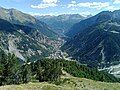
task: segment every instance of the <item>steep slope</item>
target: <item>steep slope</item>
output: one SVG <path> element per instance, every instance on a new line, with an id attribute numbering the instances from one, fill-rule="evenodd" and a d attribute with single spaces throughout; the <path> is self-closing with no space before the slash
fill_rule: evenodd
<path id="1" fill-rule="evenodd" d="M 81 21 L 77 27 L 80 27 L 77 30 L 80 30 L 78 34 L 65 44 L 62 48 L 62 50 L 67 52 L 72 58 L 77 60 L 82 63 L 87 64 L 90 66 L 95 67 L 100 67 L 98 68 L 105 67 L 118 64 L 120 63 L 120 18 L 118 16 L 120 15 L 120 11 L 118 10 L 119 11 L 109 12 L 102 12 L 99 14 L 93 17 L 83 21 Z M 91 24 L 89 24 L 90 22 L 88 24 L 88 21 L 91 21 Z M 81 27 L 82 25 L 85 27 Z M 76 30 L 76 28 L 74 29 Z M 96 18 L 97 17 L 99 18 Z M 93 22 L 94 21 L 96 22 Z"/>
<path id="2" fill-rule="evenodd" d="M 0 20 L 0 51 L 2 50 L 6 51 L 6 53 L 10 52 L 11 53 L 15 53 L 15 54 L 18 58 L 22 60 L 27 60 L 25 59 L 30 58 L 32 60 L 36 60 L 36 59 L 45 57 L 49 56 L 49 54 L 53 51 L 54 51 L 55 46 L 59 45 L 60 43 L 60 41 L 52 40 L 45 36 L 37 30 L 34 28 L 33 28 L 26 26 L 21 25 L 13 24 L 5 20 L 1 19 Z"/>
<path id="3" fill-rule="evenodd" d="M 88 17 L 84 17 L 78 14 L 62 14 L 64 15 L 52 16 L 48 16 L 50 15 L 44 16 L 35 16 L 36 18 L 46 23 L 57 33 L 62 35 L 66 33 L 66 31 L 67 33 L 70 28 L 71 27 L 76 23 L 77 23 L 82 20 L 86 19 Z"/>
<path id="4" fill-rule="evenodd" d="M 96 24 L 97 23 L 103 22 L 111 19 L 112 17 L 111 16 L 112 12 L 108 11 L 104 11 L 96 15 L 85 20 L 81 21 L 80 22 L 73 25 L 69 31 L 69 32 L 66 33 L 66 35 L 70 37 L 74 37 L 78 32 L 87 28 L 92 25 Z"/>
<path id="5" fill-rule="evenodd" d="M 62 45 L 63 41 L 59 35 L 54 32 L 50 29 L 48 25 L 42 22 L 30 15 L 24 13 L 15 9 L 7 9 L 0 7 L 0 24 L 1 38 L 1 42 L 3 42 L 7 45 L 4 47 L 4 44 L 2 47 L 6 50 L 8 50 L 9 48 L 8 46 L 11 46 L 9 51 L 12 52 L 17 53 L 17 56 L 22 57 L 21 59 L 25 59 L 24 56 L 32 58 L 35 60 L 37 58 L 48 57 L 49 55 L 50 54 L 54 52 Z M 22 54 L 20 55 L 19 51 L 21 50 Z M 3 41 L 2 41 L 2 38 L 4 38 Z M 13 38 L 10 38 L 11 36 Z M 9 35 L 10 37 L 7 36 Z M 17 38 L 20 37 L 19 39 Z M 6 41 L 5 43 L 4 40 Z M 9 43 L 10 45 L 8 45 Z M 10 42 L 9 40 L 10 39 Z M 19 42 L 16 42 L 17 41 Z"/>
<path id="6" fill-rule="evenodd" d="M 41 33 L 48 37 L 53 38 L 57 37 L 56 33 L 51 30 L 50 29 L 46 24 L 38 20 L 32 16 L 27 14 L 23 13 L 22 12 L 15 9 L 7 9 L 0 7 L 0 13 L 1 11 L 0 16 L 0 18 L 8 21 L 12 23 L 12 24 L 16 24 L 28 26 L 29 27 L 38 29 Z"/>

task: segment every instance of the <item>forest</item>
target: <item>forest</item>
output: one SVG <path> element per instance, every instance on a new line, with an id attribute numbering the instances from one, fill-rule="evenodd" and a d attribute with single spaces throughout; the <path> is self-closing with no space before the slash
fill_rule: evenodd
<path id="1" fill-rule="evenodd" d="M 3 51 L 1 55 L 0 66 L 0 85 L 6 85 L 17 84 L 21 84 L 35 81 L 42 82 L 46 81 L 47 82 L 54 82 L 61 83 L 61 76 L 64 74 L 61 72 L 65 71 L 71 75 L 75 77 L 87 78 L 90 79 L 98 81 L 109 82 L 120 82 L 120 80 L 116 78 L 112 75 L 108 74 L 107 72 L 99 71 L 95 68 L 91 68 L 86 65 L 83 65 L 76 61 L 70 61 L 62 59 L 55 59 L 57 60 L 47 59 L 48 58 L 38 60 L 31 62 L 32 60 L 27 59 L 24 63 L 20 63 L 19 61 L 14 54 L 7 54 L 4 52 Z"/>

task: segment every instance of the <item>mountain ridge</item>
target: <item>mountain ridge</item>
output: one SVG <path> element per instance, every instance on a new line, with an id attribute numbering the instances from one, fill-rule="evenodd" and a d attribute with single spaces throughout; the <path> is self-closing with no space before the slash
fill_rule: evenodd
<path id="1" fill-rule="evenodd" d="M 47 15 L 45 16 L 33 16 L 40 20 L 48 24 L 54 31 L 55 32 L 59 34 L 60 34 L 64 35 L 67 31 L 68 33 L 69 28 L 74 24 L 89 17 L 91 16 L 86 17 L 82 16 L 79 14 L 60 14 L 62 15 L 54 16 Z"/>
<path id="2" fill-rule="evenodd" d="M 32 28 L 36 28 L 37 29 L 46 36 L 52 38 L 57 36 L 56 33 L 51 30 L 50 29 L 47 25 L 48 24 L 46 24 L 43 22 L 42 22 L 30 15 L 17 10 L 12 8 L 13 9 L 6 9 L 1 7 L 0 10 L 1 14 L 0 12 L 0 18 L 8 21 L 14 24 L 24 25 L 28 26 Z"/>
<path id="3" fill-rule="evenodd" d="M 23 13 L 22 12 L 15 9 L 6 9 L 1 7 L 0 10 L 0 32 L 1 38 L 0 43 L 1 41 L 0 49 L 6 51 L 6 53 L 10 52 L 11 53 L 16 53 L 15 55 L 19 58 L 23 60 L 27 59 L 23 57 L 27 56 L 26 57 L 34 60 L 38 58 L 48 57 L 50 53 L 54 52 L 62 43 L 63 42 L 61 38 L 47 26 L 48 25 L 34 18 L 34 17 L 27 14 Z"/>
<path id="4" fill-rule="evenodd" d="M 70 28 L 69 33 L 68 31 L 66 35 L 72 37 L 70 36 L 74 37 L 78 32 L 79 34 L 79 31 L 83 30 L 92 25 L 96 23 L 99 23 L 103 21 L 101 20 L 106 21 L 110 19 L 110 20 L 113 19 L 117 19 L 115 18 L 120 19 L 119 17 L 120 11 L 120 10 L 116 10 L 114 11 L 103 11 L 99 13 L 96 15 L 84 20 L 79 22 L 80 23 L 76 23 L 75 26 L 74 24 L 72 28 L 71 26 L 71 30 Z"/>
<path id="5" fill-rule="evenodd" d="M 62 48 L 62 50 L 67 52 L 75 59 L 81 62 L 86 64 L 86 63 L 91 66 L 93 66 L 92 65 L 96 67 L 101 66 L 99 67 L 104 67 L 120 63 L 120 47 L 119 43 L 120 35 L 119 31 L 120 25 L 119 27 L 120 22 L 120 18 L 117 17 L 120 15 L 120 10 L 118 10 L 113 12 L 105 11 L 100 13 L 92 17 L 82 21 L 80 23 L 76 24 L 77 28 L 77 30 L 81 30 L 72 38 L 68 41 L 67 42 Z M 72 30 L 76 30 L 76 26 L 75 28 L 73 27 L 74 29 Z"/>

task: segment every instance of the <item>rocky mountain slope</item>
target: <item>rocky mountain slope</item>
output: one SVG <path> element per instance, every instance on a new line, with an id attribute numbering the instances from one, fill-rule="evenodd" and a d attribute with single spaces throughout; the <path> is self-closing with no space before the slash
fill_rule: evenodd
<path id="1" fill-rule="evenodd" d="M 48 26 L 49 25 L 47 25 L 44 23 L 40 21 L 32 16 L 28 14 L 26 14 L 22 12 L 15 9 L 7 9 L 0 7 L 0 13 L 1 11 L 0 15 L 0 19 L 3 19 L 8 21 L 13 24 L 16 24 L 28 26 L 32 28 L 36 28 L 38 30 L 43 34 L 48 37 L 53 38 L 57 37 L 57 34 L 51 30 Z"/>
<path id="2" fill-rule="evenodd" d="M 66 35 L 70 37 L 72 36 L 73 37 L 82 30 L 83 30 L 89 27 L 90 26 L 94 25 L 94 24 L 103 22 L 108 21 L 112 19 L 120 19 L 119 14 L 120 14 L 120 10 L 117 10 L 112 12 L 110 11 L 104 11 L 94 16 L 80 22 L 74 25 L 73 24 L 73 28 L 72 26 L 70 31 L 69 29 L 69 31 Z"/>
<path id="3" fill-rule="evenodd" d="M 35 16 L 36 18 L 46 23 L 57 33 L 61 35 L 66 34 L 64 33 L 68 32 L 69 29 L 76 23 L 77 23 L 82 20 L 86 19 L 88 17 L 84 17 L 78 14 L 62 14 L 64 15 L 52 16 L 47 15 L 45 16 Z"/>
<path id="4" fill-rule="evenodd" d="M 62 47 L 62 50 L 67 52 L 72 58 L 77 60 L 82 63 L 87 64 L 92 67 L 100 67 L 98 68 L 108 67 L 114 65 L 120 64 L 120 19 L 119 14 L 120 16 L 120 10 L 112 12 L 105 11 L 107 12 L 102 12 L 86 20 L 79 22 L 81 23 L 76 24 L 76 27 L 72 30 L 78 31 L 76 30 L 80 31 L 70 40 Z"/>
<path id="5" fill-rule="evenodd" d="M 34 17 L 27 14 L 21 12 L 15 9 L 10 9 L 0 8 L 0 42 L 0 50 L 5 50 L 8 54 L 8 52 L 13 53 L 15 53 L 16 56 L 22 60 L 26 60 L 26 58 L 31 58 L 29 59 L 34 60 L 40 58 L 47 57 L 57 49 L 60 47 L 63 42 L 63 40 L 54 32 L 44 23 L 34 18 Z"/>

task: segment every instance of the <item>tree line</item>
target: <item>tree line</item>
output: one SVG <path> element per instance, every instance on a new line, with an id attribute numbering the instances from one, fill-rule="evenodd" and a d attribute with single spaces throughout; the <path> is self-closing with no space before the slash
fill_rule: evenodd
<path id="1" fill-rule="evenodd" d="M 8 56 L 5 52 L 2 52 L 0 63 L 0 85 L 4 85 L 17 84 L 27 83 L 33 80 L 32 79 L 34 76 L 36 81 L 37 79 L 39 82 L 46 81 L 56 81 L 60 79 L 60 76 L 62 72 L 61 69 L 60 63 L 52 61 L 49 61 L 47 60 L 39 62 L 41 61 L 39 60 L 34 63 L 35 62 L 30 62 L 30 60 L 23 61 L 25 62 L 21 64 L 20 64 L 15 56 L 15 54 L 10 54 L 9 52 Z"/>
<path id="2" fill-rule="evenodd" d="M 2 52 L 0 62 L 0 85 L 20 84 L 31 82 L 35 80 L 40 82 L 47 81 L 57 82 L 61 80 L 62 71 L 64 70 L 65 71 L 73 76 L 78 77 L 92 79 L 97 81 L 114 82 L 119 82 L 120 80 L 109 74 L 105 72 L 101 72 L 94 68 L 90 68 L 85 65 L 81 65 L 81 64 L 75 61 L 69 61 L 62 59 L 53 60 L 51 59 L 45 59 L 37 60 L 33 62 L 32 63 L 29 59 L 25 61 L 21 64 L 17 58 L 16 58 L 15 54 L 7 54 L 4 52 Z"/>

